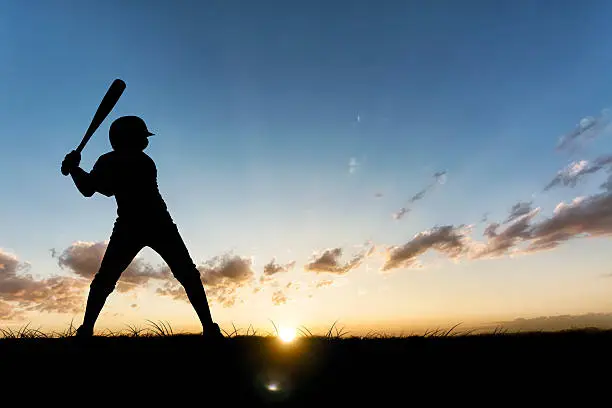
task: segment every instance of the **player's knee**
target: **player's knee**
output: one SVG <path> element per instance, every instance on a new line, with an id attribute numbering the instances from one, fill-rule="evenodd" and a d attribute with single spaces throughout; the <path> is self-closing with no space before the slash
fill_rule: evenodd
<path id="1" fill-rule="evenodd" d="M 183 268 L 178 268 L 174 271 L 172 271 L 175 277 L 183 286 L 190 285 L 195 283 L 200 282 L 200 274 L 195 265 L 191 265 Z"/>

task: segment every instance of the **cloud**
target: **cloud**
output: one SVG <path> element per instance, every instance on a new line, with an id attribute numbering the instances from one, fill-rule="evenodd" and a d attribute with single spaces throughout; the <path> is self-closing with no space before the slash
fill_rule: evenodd
<path id="1" fill-rule="evenodd" d="M 348 273 L 350 270 L 358 268 L 362 263 L 364 259 L 372 254 L 374 250 L 374 246 L 366 248 L 357 254 L 350 260 L 342 264 L 341 259 L 344 251 L 339 247 L 325 250 L 319 254 L 314 254 L 313 259 L 303 267 L 305 271 L 319 273 L 330 273 L 342 275 Z"/>
<path id="2" fill-rule="evenodd" d="M 470 253 L 470 258 L 480 258 L 501 256 L 511 251 L 515 254 L 525 254 L 554 249 L 563 243 L 575 238 L 612 236 L 612 191 L 608 190 L 609 186 L 607 182 L 602 185 L 605 192 L 596 194 L 586 197 L 578 197 L 568 203 L 564 202 L 559 203 L 554 210 L 552 216 L 534 223 L 533 219 L 539 212 L 539 208 L 533 209 L 529 206 L 523 205 L 515 205 L 511 214 L 521 214 L 513 220 L 514 222 L 503 231 L 498 233 L 499 224 L 493 223 L 486 228 L 484 234 L 489 240 L 483 244 L 473 243 Z M 598 167 L 609 161 L 605 158 L 600 158 L 594 162 L 593 166 Z M 525 213 L 528 207 L 530 212 Z"/>
<path id="3" fill-rule="evenodd" d="M 377 198 L 381 198 L 383 197 L 383 193 L 379 192 L 378 192 L 374 194 L 374 197 Z"/>
<path id="4" fill-rule="evenodd" d="M 612 193 L 612 174 L 610 174 L 610 175 L 606 181 L 599 187 L 601 188 L 609 193 Z"/>
<path id="5" fill-rule="evenodd" d="M 103 257 L 106 251 L 107 246 L 107 242 L 89 242 L 77 241 L 62 252 L 58 259 L 58 263 L 61 268 L 66 268 L 77 275 L 82 277 L 91 279 L 98 272 Z M 171 277 L 171 273 L 168 267 L 155 267 L 136 257 L 122 273 L 117 286 L 118 292 L 126 292 L 146 284 L 151 279 L 167 279 Z"/>
<path id="6" fill-rule="evenodd" d="M 513 221 L 524 215 L 529 214 L 532 210 L 532 202 L 519 202 L 512 206 L 510 210 L 510 214 L 504 223 L 508 223 Z"/>
<path id="7" fill-rule="evenodd" d="M 264 266 L 264 275 L 273 275 L 282 272 L 287 272 L 291 270 L 295 267 L 296 263 L 294 260 L 286 264 L 280 264 L 276 263 L 276 259 L 274 257 L 269 263 Z"/>
<path id="8" fill-rule="evenodd" d="M 398 212 L 392 214 L 392 217 L 397 220 L 401 219 L 402 218 L 411 210 L 404 207 L 403 207 L 399 209 Z"/>
<path id="9" fill-rule="evenodd" d="M 434 249 L 454 259 L 467 259 L 472 260 L 493 258 L 509 255 L 522 255 L 556 248 L 563 243 L 576 238 L 612 236 L 612 180 L 608 179 L 601 187 L 606 191 L 587 197 L 578 197 L 569 203 L 561 202 L 554 210 L 552 216 L 536 222 L 535 218 L 540 212 L 540 208 L 533 208 L 531 202 L 520 202 L 512 206 L 509 217 L 504 221 L 504 228 L 498 223 L 490 223 L 485 229 L 483 234 L 486 239 L 483 243 L 476 241 L 467 236 L 468 228 L 448 226 L 435 228 L 419 233 L 410 241 L 404 245 L 387 249 L 387 258 L 381 270 L 386 271 L 399 268 L 420 266 L 417 257 L 430 249 Z M 585 169 L 601 168 L 611 162 L 610 156 L 603 156 L 588 166 L 582 165 L 573 174 L 584 174 Z"/>
<path id="10" fill-rule="evenodd" d="M 530 231 L 530 243 L 524 252 L 533 252 L 555 248 L 562 243 L 574 238 L 608 236 L 612 234 L 612 193 L 602 193 L 584 198 L 580 197 L 567 204 L 563 202 L 557 205 L 551 217 L 533 226 Z"/>
<path id="11" fill-rule="evenodd" d="M 586 160 L 582 160 L 570 163 L 567 167 L 558 172 L 554 179 L 545 186 L 544 191 L 547 191 L 559 185 L 574 187 L 582 178 L 588 174 L 595 173 L 604 168 L 612 164 L 612 155 L 606 155 L 597 158 L 591 163 Z"/>
<path id="12" fill-rule="evenodd" d="M 388 271 L 398 268 L 412 267 L 417 265 L 417 257 L 430 249 L 443 253 L 452 258 L 456 258 L 466 250 L 466 230 L 465 226 L 456 227 L 448 225 L 433 228 L 429 230 L 416 234 L 411 240 L 402 246 L 397 246 L 387 249 L 386 260 L 381 269 L 383 271 Z"/>
<path id="13" fill-rule="evenodd" d="M 156 289 L 156 292 L 158 295 L 170 297 L 176 300 L 188 301 L 188 298 L 184 289 L 179 283 L 171 281 L 165 281 L 162 286 Z"/>
<path id="14" fill-rule="evenodd" d="M 87 283 L 82 280 L 69 277 L 55 276 L 44 279 L 36 279 L 30 274 L 26 273 L 30 268 L 28 264 L 20 262 L 15 255 L 0 250 L 0 302 L 2 302 L 2 318 L 12 318 L 24 312 L 30 311 L 68 313 L 76 313 L 81 311 L 84 302 L 83 293 Z"/>
<path id="15" fill-rule="evenodd" d="M 289 281 L 285 286 L 286 289 L 290 289 L 290 288 L 297 291 L 298 290 L 299 290 L 301 285 L 299 281 Z"/>
<path id="16" fill-rule="evenodd" d="M 216 302 L 226 307 L 230 307 L 234 305 L 237 298 L 237 290 L 253 282 L 255 273 L 252 268 L 252 258 L 246 258 L 231 254 L 224 255 L 215 257 L 198 266 L 202 281 L 206 289 L 207 296 L 210 302 Z M 179 283 L 174 281 L 167 281 L 160 287 L 156 291 L 157 294 L 170 297 L 174 299 L 188 300 L 184 289 Z"/>
<path id="17" fill-rule="evenodd" d="M 410 210 L 411 212 L 410 204 L 422 200 L 426 196 L 429 191 L 439 184 L 445 184 L 447 171 L 441 171 L 434 173 L 433 178 L 434 176 L 435 180 L 427 186 L 412 196 L 408 201 L 408 206 L 400 208 L 397 212 L 392 214 L 392 217 L 397 220 L 403 218 Z"/>
<path id="18" fill-rule="evenodd" d="M 280 290 L 273 292 L 272 299 L 272 301 L 275 306 L 278 306 L 286 303 L 288 299 L 287 298 L 285 294 Z"/>
<path id="19" fill-rule="evenodd" d="M 355 172 L 360 165 L 360 164 L 355 157 L 351 157 L 348 164 L 349 168 L 349 173 L 351 174 Z"/>
<path id="20" fill-rule="evenodd" d="M 445 170 L 443 171 L 441 171 L 434 173 L 433 177 L 436 178 L 436 182 L 439 184 L 445 184 L 447 180 L 447 171 Z"/>
<path id="21" fill-rule="evenodd" d="M 580 120 L 574 129 L 560 138 L 556 148 L 558 150 L 571 150 L 577 144 L 586 140 L 595 138 L 601 135 L 607 129 L 611 119 L 610 110 L 604 109 L 598 117 L 588 116 Z"/>
<path id="22" fill-rule="evenodd" d="M 215 286 L 231 284 L 238 285 L 242 285 L 251 280 L 254 276 L 254 272 L 252 268 L 252 259 L 231 254 L 224 255 L 215 257 L 198 267 L 201 274 L 203 283 L 208 286 Z"/>
<path id="23" fill-rule="evenodd" d="M 13 319 L 17 317 L 18 313 L 13 306 L 8 303 L 1 301 L 0 302 L 0 320 L 9 320 Z"/>
<path id="24" fill-rule="evenodd" d="M 447 171 L 440 171 L 433 174 L 435 180 L 423 189 L 414 195 L 409 199 L 409 203 L 413 203 L 420 200 L 424 198 L 428 192 L 438 184 L 444 184 L 447 179 Z"/>
<path id="25" fill-rule="evenodd" d="M 329 286 L 333 284 L 333 280 L 329 279 L 324 279 L 326 280 L 320 280 L 316 282 L 315 286 L 316 288 L 320 288 Z"/>
<path id="26" fill-rule="evenodd" d="M 540 209 L 536 208 L 525 214 L 519 217 L 502 231 L 498 233 L 499 224 L 495 223 L 490 224 L 485 230 L 484 235 L 489 239 L 484 243 L 479 243 L 471 242 L 469 250 L 469 256 L 471 259 L 488 258 L 493 258 L 505 255 L 519 243 L 530 238 L 530 221 L 539 213 Z"/>
<path id="27" fill-rule="evenodd" d="M 415 202 L 422 199 L 425 195 L 429 189 L 430 188 L 425 188 L 414 195 L 410 198 L 408 202 L 411 203 Z"/>

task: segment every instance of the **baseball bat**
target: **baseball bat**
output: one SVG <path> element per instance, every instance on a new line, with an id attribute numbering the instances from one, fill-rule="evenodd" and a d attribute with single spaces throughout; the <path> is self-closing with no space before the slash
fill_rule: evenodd
<path id="1" fill-rule="evenodd" d="M 116 104 L 126 87 L 125 82 L 120 79 L 115 79 L 102 99 L 82 140 L 76 150 L 77 152 L 81 153 L 83 149 L 93 134 L 108 115 Z M 62 173 L 67 176 L 68 172 L 66 169 L 62 169 Z"/>

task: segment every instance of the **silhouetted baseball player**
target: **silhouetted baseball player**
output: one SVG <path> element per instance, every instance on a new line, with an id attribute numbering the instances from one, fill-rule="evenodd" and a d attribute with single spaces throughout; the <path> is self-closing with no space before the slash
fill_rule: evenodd
<path id="1" fill-rule="evenodd" d="M 163 258 L 176 278 L 182 285 L 202 324 L 204 337 L 219 338 L 223 337 L 217 324 L 213 322 L 204 289 L 199 272 L 194 264 L 158 190 L 155 162 L 143 151 L 148 145 L 148 137 L 152 135 L 148 130 L 144 121 L 136 116 L 122 116 L 110 125 L 109 137 L 113 151 L 100 156 L 89 174 L 79 167 L 81 156 L 76 150 L 69 153 L 62 162 L 62 169 L 68 170 L 77 188 L 87 198 L 97 192 L 109 197 L 114 196 L 117 203 L 117 218 L 100 267 L 91 284 L 83 324 L 77 329 L 77 336 L 92 336 L 95 323 L 109 294 L 113 291 L 120 276 L 139 252 L 146 246 L 152 248 Z"/>

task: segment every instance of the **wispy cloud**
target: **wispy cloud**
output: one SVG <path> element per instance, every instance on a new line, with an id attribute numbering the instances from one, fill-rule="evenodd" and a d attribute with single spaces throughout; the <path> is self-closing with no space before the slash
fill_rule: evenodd
<path id="1" fill-rule="evenodd" d="M 525 215 L 529 214 L 532 210 L 532 202 L 518 202 L 511 207 L 509 216 L 503 223 L 509 223 Z"/>
<path id="2" fill-rule="evenodd" d="M 585 176 L 589 174 L 595 173 L 603 169 L 612 164 L 612 155 L 606 155 L 597 158 L 591 162 L 584 160 L 573 162 L 556 174 L 555 178 L 545 186 L 544 191 L 547 191 L 559 185 L 573 187 Z"/>
<path id="3" fill-rule="evenodd" d="M 283 272 L 287 272 L 291 270 L 295 267 L 296 263 L 295 260 L 285 264 L 280 264 L 276 263 L 276 259 L 274 257 L 269 263 L 265 265 L 263 273 L 268 276 Z"/>
<path id="4" fill-rule="evenodd" d="M 597 116 L 588 116 L 580 120 L 573 130 L 561 137 L 557 145 L 557 150 L 570 150 L 586 140 L 593 139 L 601 135 L 608 127 L 612 118 L 611 113 L 609 109 L 605 109 Z"/>
<path id="5" fill-rule="evenodd" d="M 351 174 L 355 173 L 360 164 L 355 157 L 351 157 L 349 161 L 348 168 L 350 174 Z"/>
<path id="6" fill-rule="evenodd" d="M 398 220 L 404 217 L 404 216 L 411 210 L 404 207 L 402 207 L 396 212 L 392 214 L 392 217 L 397 220 Z"/>
<path id="7" fill-rule="evenodd" d="M 276 290 L 272 295 L 272 303 L 276 306 L 278 306 L 286 303 L 288 300 L 287 296 L 280 290 Z"/>
<path id="8" fill-rule="evenodd" d="M 363 262 L 365 258 L 373 254 L 375 247 L 370 245 L 355 255 L 344 264 L 341 259 L 344 251 L 340 247 L 324 250 L 322 253 L 314 254 L 312 260 L 304 266 L 304 271 L 319 273 L 330 273 L 342 275 L 347 273 L 351 270 L 358 268 Z"/>
<path id="9" fill-rule="evenodd" d="M 486 239 L 482 241 L 473 240 L 468 234 L 471 230 L 465 226 L 456 227 L 450 226 L 436 227 L 418 234 L 406 244 L 388 248 L 385 263 L 380 270 L 387 271 L 398 268 L 411 268 L 419 266 L 418 257 L 430 249 L 436 250 L 453 259 L 475 260 L 500 257 L 508 255 L 523 255 L 556 248 L 563 243 L 573 239 L 591 237 L 612 236 L 612 193 L 607 182 L 601 186 L 606 191 L 586 197 L 578 197 L 569 203 L 561 202 L 554 210 L 552 216 L 539 221 L 534 221 L 542 210 L 532 207 L 532 202 L 520 202 L 512 206 L 509 217 L 504 221 L 503 225 L 493 222 L 486 227 L 483 234 Z M 601 158 L 593 162 L 594 168 L 600 168 L 610 162 L 605 158 Z"/>
<path id="10" fill-rule="evenodd" d="M 336 248 L 324 250 L 321 254 L 315 255 L 313 259 L 304 267 L 305 271 L 320 273 L 327 273 L 344 274 L 357 267 L 361 264 L 362 258 L 356 257 L 345 263 L 344 264 L 341 260 L 343 252 L 342 248 L 338 247 Z"/>
<path id="11" fill-rule="evenodd" d="M 490 224 L 485 230 L 484 235 L 489 239 L 484 243 L 471 242 L 469 250 L 469 256 L 471 259 L 488 258 L 493 258 L 505 255 L 517 245 L 521 241 L 529 239 L 530 235 L 530 221 L 539 213 L 540 209 L 536 208 L 525 214 L 519 217 L 502 231 L 498 233 L 499 224 L 495 223 Z"/>
<path id="12" fill-rule="evenodd" d="M 612 193 L 612 175 L 611 173 L 608 177 L 608 179 L 600 186 L 604 191 L 605 189 L 608 193 Z"/>
<path id="13" fill-rule="evenodd" d="M 408 205 L 399 209 L 398 211 L 392 214 L 392 217 L 397 220 L 402 219 L 407 213 L 411 211 L 410 205 L 414 203 L 423 199 L 427 194 L 431 190 L 437 185 L 445 183 L 447 178 L 447 171 L 440 171 L 433 174 L 435 180 L 424 188 L 416 193 L 408 199 Z"/>
<path id="14" fill-rule="evenodd" d="M 389 271 L 398 268 L 405 268 L 414 267 L 418 265 L 417 257 L 423 254 L 430 249 L 443 253 L 452 258 L 458 257 L 467 249 L 465 241 L 466 239 L 467 227 L 463 226 L 456 227 L 449 225 L 434 228 L 416 234 L 413 239 L 401 246 L 389 247 L 386 252 L 386 259 L 381 269 L 383 271 Z"/>
<path id="15" fill-rule="evenodd" d="M 608 192 L 584 198 L 577 198 L 567 204 L 563 202 L 557 205 L 551 217 L 533 226 L 530 232 L 530 244 L 524 251 L 529 252 L 540 251 L 555 248 L 562 243 L 573 238 L 607 236 L 612 234 L 612 194 Z"/>
<path id="16" fill-rule="evenodd" d="M 333 280 L 329 279 L 323 279 L 325 280 L 320 280 L 315 283 L 315 288 L 319 288 L 331 286 L 333 284 Z"/>
<path id="17" fill-rule="evenodd" d="M 441 171 L 434 173 L 433 177 L 436 178 L 436 182 L 439 184 L 445 184 L 447 180 L 447 172 L 448 171 L 444 170 L 442 171 Z"/>

